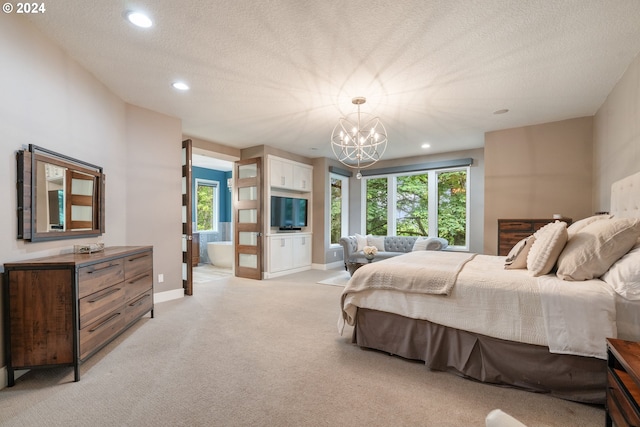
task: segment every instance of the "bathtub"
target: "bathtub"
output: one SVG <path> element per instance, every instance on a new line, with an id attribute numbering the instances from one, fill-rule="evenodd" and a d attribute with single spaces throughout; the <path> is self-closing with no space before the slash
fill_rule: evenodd
<path id="1" fill-rule="evenodd" d="M 221 241 L 217 242 L 207 242 L 207 253 L 210 263 L 215 266 L 219 267 L 228 268 L 232 268 L 233 264 L 233 259 L 234 249 L 232 241 Z"/>

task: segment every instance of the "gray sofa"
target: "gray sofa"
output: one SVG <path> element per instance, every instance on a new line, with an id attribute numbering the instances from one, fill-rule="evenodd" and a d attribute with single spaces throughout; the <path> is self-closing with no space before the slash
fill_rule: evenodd
<path id="1" fill-rule="evenodd" d="M 402 236 L 384 236 L 384 251 L 379 250 L 375 257 L 377 259 L 385 259 L 407 253 L 412 251 L 417 240 L 421 238 L 420 248 L 426 250 L 442 250 L 448 246 L 448 242 L 446 239 L 434 237 Z M 348 263 L 362 262 L 366 262 L 362 250 L 358 251 L 358 241 L 356 235 L 352 236 L 345 236 L 341 237 L 340 242 L 343 248 L 345 269 L 348 270 Z M 368 245 L 376 246 L 370 243 Z M 381 236 L 373 236 L 379 238 Z"/>

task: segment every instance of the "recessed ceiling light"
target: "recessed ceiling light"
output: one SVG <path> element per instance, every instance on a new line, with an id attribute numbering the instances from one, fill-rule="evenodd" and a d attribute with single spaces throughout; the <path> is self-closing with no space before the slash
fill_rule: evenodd
<path id="1" fill-rule="evenodd" d="M 174 82 L 172 85 L 175 89 L 183 91 L 186 91 L 190 89 L 188 85 L 186 83 L 182 82 Z"/>
<path id="2" fill-rule="evenodd" d="M 426 149 L 431 147 L 432 146 L 428 143 L 423 143 L 421 146 L 421 148 Z"/>
<path id="3" fill-rule="evenodd" d="M 501 109 L 494 111 L 493 114 L 496 115 L 504 114 L 510 111 L 508 110 L 510 109 Z"/>
<path id="4" fill-rule="evenodd" d="M 125 15 L 128 21 L 137 26 L 143 28 L 147 28 L 152 27 L 153 23 L 149 17 L 145 14 L 141 12 L 131 11 L 126 11 Z"/>

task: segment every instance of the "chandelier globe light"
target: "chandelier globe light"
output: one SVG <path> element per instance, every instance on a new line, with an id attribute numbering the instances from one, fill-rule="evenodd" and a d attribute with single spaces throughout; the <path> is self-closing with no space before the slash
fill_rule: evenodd
<path id="1" fill-rule="evenodd" d="M 387 146 L 387 134 L 384 126 L 378 117 L 373 117 L 360 111 L 360 106 L 366 102 L 366 97 L 354 97 L 351 102 L 357 106 L 357 112 L 340 118 L 331 135 L 331 145 L 335 156 L 344 165 L 358 170 L 356 176 L 359 180 L 362 176 L 361 170 L 375 164 L 383 155 Z"/>

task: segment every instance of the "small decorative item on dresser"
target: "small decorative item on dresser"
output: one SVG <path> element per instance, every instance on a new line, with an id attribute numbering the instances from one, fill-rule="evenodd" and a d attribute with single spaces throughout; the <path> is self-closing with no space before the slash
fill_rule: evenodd
<path id="1" fill-rule="evenodd" d="M 100 252 L 104 250 L 104 243 L 93 243 L 95 244 L 81 245 L 74 245 L 74 253 L 81 254 L 92 254 L 90 253 Z"/>
<path id="2" fill-rule="evenodd" d="M 373 258 L 374 258 L 378 251 L 377 247 L 373 246 L 366 246 L 363 248 L 363 252 L 365 257 L 370 263 Z"/>

